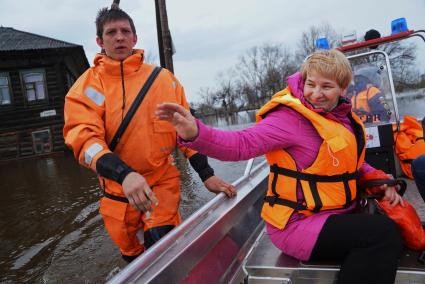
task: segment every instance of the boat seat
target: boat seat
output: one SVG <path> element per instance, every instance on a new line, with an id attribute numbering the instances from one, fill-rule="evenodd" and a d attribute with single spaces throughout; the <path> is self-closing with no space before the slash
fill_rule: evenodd
<path id="1" fill-rule="evenodd" d="M 340 263 L 334 262 L 303 262 L 284 254 L 272 244 L 264 229 L 258 241 L 246 260 L 244 267 L 247 274 L 248 283 L 333 283 L 337 278 L 340 267 Z M 405 249 L 401 258 L 397 274 L 396 283 L 425 283 L 425 264 L 418 261 L 421 252 L 412 251 Z"/>

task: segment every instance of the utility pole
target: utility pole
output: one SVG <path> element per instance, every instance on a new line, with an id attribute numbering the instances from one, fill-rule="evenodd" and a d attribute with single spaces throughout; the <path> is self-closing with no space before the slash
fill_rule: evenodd
<path id="1" fill-rule="evenodd" d="M 155 0 L 156 16 L 157 32 L 159 53 L 160 59 L 160 63 L 161 67 L 165 68 L 174 73 L 173 66 L 172 55 L 173 55 L 171 34 L 169 30 L 168 23 L 165 0 Z"/>

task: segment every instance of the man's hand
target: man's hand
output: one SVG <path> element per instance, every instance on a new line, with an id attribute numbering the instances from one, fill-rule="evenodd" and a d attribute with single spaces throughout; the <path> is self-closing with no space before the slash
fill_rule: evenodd
<path id="1" fill-rule="evenodd" d="M 189 111 L 182 106 L 174 103 L 163 103 L 158 105 L 155 114 L 160 120 L 165 120 L 173 124 L 175 128 L 178 135 L 183 139 L 189 141 L 195 139 L 198 135 L 198 129 L 195 118 L 191 115 L 190 111 Z"/>
<path id="2" fill-rule="evenodd" d="M 223 180 L 216 176 L 212 176 L 207 179 L 204 182 L 205 187 L 211 192 L 218 193 L 223 192 L 229 197 L 234 197 L 236 194 L 236 190 L 234 186 L 223 181 Z"/>
<path id="3" fill-rule="evenodd" d="M 147 182 L 143 176 L 136 172 L 130 172 L 124 179 L 122 185 L 124 193 L 129 201 L 129 204 L 139 211 L 146 212 L 146 213 L 152 211 L 152 205 L 158 205 L 158 201 L 154 193 L 149 186 Z"/>
<path id="4" fill-rule="evenodd" d="M 402 198 L 397 192 L 396 188 L 393 186 L 388 186 L 385 184 L 380 187 L 384 192 L 385 190 L 385 195 L 383 199 L 389 201 L 391 207 L 393 207 L 399 204 L 404 207 L 404 203 Z"/>

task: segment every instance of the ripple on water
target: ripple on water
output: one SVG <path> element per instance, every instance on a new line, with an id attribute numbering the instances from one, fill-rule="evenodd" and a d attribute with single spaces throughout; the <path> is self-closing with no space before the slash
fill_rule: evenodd
<path id="1" fill-rule="evenodd" d="M 22 252 L 14 262 L 12 268 L 10 269 L 14 270 L 22 268 L 25 265 L 35 256 L 44 249 L 48 247 L 48 245 L 57 239 L 58 239 L 58 236 L 54 236 L 40 243 L 34 245 Z"/>
<path id="2" fill-rule="evenodd" d="M 90 204 L 81 210 L 80 212 L 73 221 L 72 223 L 80 223 L 87 219 L 89 215 L 90 215 L 98 210 L 99 206 L 99 202 L 95 202 L 91 204 Z"/>

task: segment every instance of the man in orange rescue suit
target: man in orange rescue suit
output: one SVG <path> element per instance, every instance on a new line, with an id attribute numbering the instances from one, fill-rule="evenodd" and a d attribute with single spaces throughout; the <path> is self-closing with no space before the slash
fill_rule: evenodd
<path id="1" fill-rule="evenodd" d="M 188 108 L 183 88 L 173 74 L 164 69 L 159 73 L 121 138 L 113 153 L 108 146 L 131 105 L 155 66 L 143 63 L 144 55 L 143 50 L 133 49 L 137 41 L 136 31 L 132 18 L 115 4 L 110 9 L 102 8 L 96 17 L 97 43 L 102 49 L 102 53 L 95 55 L 94 67 L 89 68 L 76 82 L 69 91 L 65 99 L 65 117 L 64 136 L 66 144 L 72 149 L 79 163 L 95 171 L 99 176 L 105 194 L 100 203 L 100 212 L 104 220 L 105 226 L 113 241 L 118 245 L 125 260 L 130 262 L 182 221 L 179 214 L 180 190 L 180 174 L 173 164 L 171 155 L 176 146 L 176 134 L 172 125 L 167 122 L 156 120 L 154 111 L 158 103 L 166 102 L 174 102 Z M 223 192 L 230 197 L 236 194 L 235 188 L 214 175 L 213 169 L 208 165 L 207 157 L 187 148 L 180 148 L 209 190 L 216 193 Z M 140 243 L 136 235 L 142 228 L 144 232 L 144 244 Z"/>

